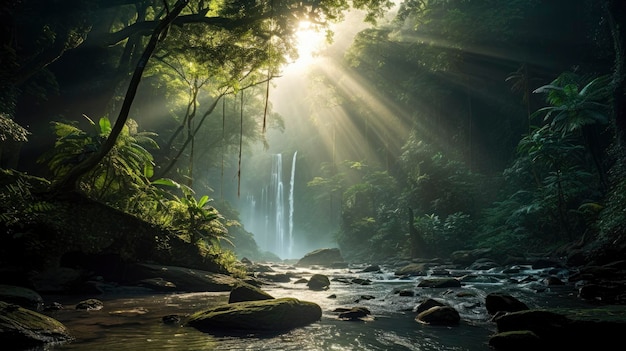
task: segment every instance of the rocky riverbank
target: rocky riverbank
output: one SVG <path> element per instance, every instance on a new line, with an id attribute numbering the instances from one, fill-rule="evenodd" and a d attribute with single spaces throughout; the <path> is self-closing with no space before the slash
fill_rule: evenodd
<path id="1" fill-rule="evenodd" d="M 244 259 L 242 265 L 249 274 L 244 278 L 180 267 L 138 263 L 123 265 L 115 281 L 110 274 L 105 278 L 97 272 L 65 267 L 32 275 L 30 286 L 3 285 L 0 290 L 1 311 L 0 340 L 6 344 L 17 345 L 16 350 L 43 344 L 72 342 L 72 331 L 49 316 L 57 308 L 81 308 L 94 310 L 102 307 L 97 297 L 111 293 L 142 294 L 214 291 L 229 294 L 229 301 L 211 308 L 199 310 L 192 314 L 177 314 L 162 316 L 163 323 L 172 323 L 209 331 L 218 326 L 226 330 L 287 330 L 316 322 L 322 316 L 322 309 L 318 304 L 285 296 L 275 297 L 266 292 L 281 286 L 301 286 L 313 291 L 328 292 L 327 299 L 333 299 L 335 288 L 340 285 L 357 285 L 366 289 L 376 279 L 406 281 L 413 287 L 386 293 L 386 300 L 373 293 L 354 296 L 351 303 L 323 312 L 344 321 L 365 320 L 376 322 L 372 307 L 398 309 L 397 301 L 404 301 L 402 306 L 415 305 L 411 310 L 417 324 L 454 327 L 476 315 L 493 325 L 494 333 L 486 342 L 495 350 L 546 349 L 560 349 L 591 340 L 600 346 L 616 341 L 626 324 L 626 309 L 623 305 L 624 289 L 619 279 L 624 276 L 624 262 L 614 262 L 601 266 L 568 267 L 561 262 L 540 257 L 522 259 L 502 265 L 489 258 L 488 250 L 457 253 L 452 259 L 406 260 L 397 259 L 369 264 L 347 264 L 337 249 L 316 251 L 293 263 L 259 263 Z M 587 309 L 558 306 L 532 306 L 507 291 L 496 291 L 480 297 L 465 287 L 477 284 L 492 284 L 497 281 L 505 281 L 512 286 L 541 294 L 547 291 L 557 291 L 588 304 Z M 75 306 L 64 306 L 40 297 L 51 293 L 91 295 L 91 299 Z M 328 275 L 318 273 L 320 267 L 334 267 Z"/>

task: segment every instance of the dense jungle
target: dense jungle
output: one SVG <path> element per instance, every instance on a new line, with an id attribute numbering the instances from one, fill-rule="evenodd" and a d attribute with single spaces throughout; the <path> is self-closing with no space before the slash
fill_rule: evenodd
<path id="1" fill-rule="evenodd" d="M 242 278 L 248 274 L 242 261 L 290 263 L 317 249 L 338 248 L 345 262 L 356 264 L 445 259 L 473 252 L 501 263 L 532 257 L 548 258 L 569 267 L 622 263 L 626 254 L 626 30 L 626 3 L 619 0 L 303 0 L 7 0 L 0 10 L 0 284 L 33 287 L 32 276 L 64 267 L 80 267 L 112 274 L 131 262 L 184 267 Z M 626 303 L 626 263 L 607 273 L 610 294 L 603 290 L 604 301 L 620 305 Z"/>

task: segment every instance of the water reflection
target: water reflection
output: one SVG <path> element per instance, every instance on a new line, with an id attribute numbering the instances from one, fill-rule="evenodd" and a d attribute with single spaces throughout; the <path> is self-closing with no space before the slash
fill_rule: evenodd
<path id="1" fill-rule="evenodd" d="M 71 343 L 46 347 L 46 350 L 258 350 L 400 350 L 440 351 L 445 350 L 465 351 L 488 350 L 488 338 L 495 330 L 495 325 L 490 322 L 483 303 L 487 293 L 503 288 L 518 295 L 531 307 L 548 306 L 574 300 L 568 291 L 544 291 L 539 294 L 523 286 L 510 284 L 506 277 L 499 277 L 496 284 L 485 284 L 479 281 L 466 284 L 462 287 L 449 290 L 416 288 L 422 276 L 404 280 L 393 279 L 393 273 L 355 273 L 359 270 L 321 270 L 309 271 L 286 266 L 273 268 L 279 273 L 289 272 L 307 278 L 314 273 L 321 273 L 333 278 L 361 278 L 371 280 L 371 285 L 346 284 L 334 279 L 328 291 L 310 291 L 305 284 L 281 283 L 262 288 L 275 297 L 294 297 L 319 304 L 323 311 L 322 319 L 315 324 L 278 334 L 227 334 L 218 331 L 205 333 L 192 328 L 166 324 L 162 320 L 163 316 L 174 314 L 184 317 L 193 312 L 227 302 L 228 293 L 201 293 L 130 296 L 110 295 L 101 297 L 106 307 L 100 311 L 77 311 L 72 308 L 80 299 L 61 301 L 67 308 L 50 314 L 68 326 L 77 340 Z M 429 296 L 444 301 L 458 310 L 462 317 L 461 325 L 454 327 L 428 326 L 415 322 L 413 308 Z M 337 318 L 336 307 L 364 306 L 370 310 L 373 318 L 368 321 L 342 321 Z M 396 291 L 405 289 L 415 291 L 415 296 L 400 296 Z"/>

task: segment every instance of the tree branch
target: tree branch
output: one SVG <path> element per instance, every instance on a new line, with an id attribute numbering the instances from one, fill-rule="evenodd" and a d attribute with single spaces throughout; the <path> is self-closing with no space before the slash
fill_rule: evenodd
<path id="1" fill-rule="evenodd" d="M 54 190 L 63 191 L 72 190 L 76 188 L 78 180 L 100 162 L 113 147 L 126 122 L 127 122 L 130 109 L 138 88 L 144 70 L 148 61 L 155 49 L 161 35 L 180 13 L 187 4 L 189 0 L 178 0 L 171 12 L 162 20 L 159 23 L 152 33 L 150 40 L 138 62 L 130 82 L 119 114 L 110 134 L 106 140 L 95 154 L 69 171 L 67 175 L 55 184 Z"/>

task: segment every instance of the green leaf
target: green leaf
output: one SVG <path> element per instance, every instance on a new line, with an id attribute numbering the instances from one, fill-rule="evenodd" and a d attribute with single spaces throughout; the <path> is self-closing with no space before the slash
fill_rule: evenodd
<path id="1" fill-rule="evenodd" d="M 161 178 L 151 182 L 151 184 L 156 185 L 161 185 L 173 187 L 177 188 L 181 188 L 181 185 L 177 182 L 171 179 L 165 178 Z"/>
<path id="2" fill-rule="evenodd" d="M 99 119 L 100 133 L 106 135 L 110 134 L 111 130 L 112 130 L 111 125 L 111 124 L 108 118 L 104 117 L 103 117 Z"/>
<path id="3" fill-rule="evenodd" d="M 198 202 L 198 207 L 203 207 L 209 200 L 209 196 L 207 195 L 203 195 Z"/>
<path id="4" fill-rule="evenodd" d="M 154 165 L 151 163 L 145 163 L 144 166 L 143 175 L 147 178 L 149 179 L 150 178 L 154 175 Z"/>

